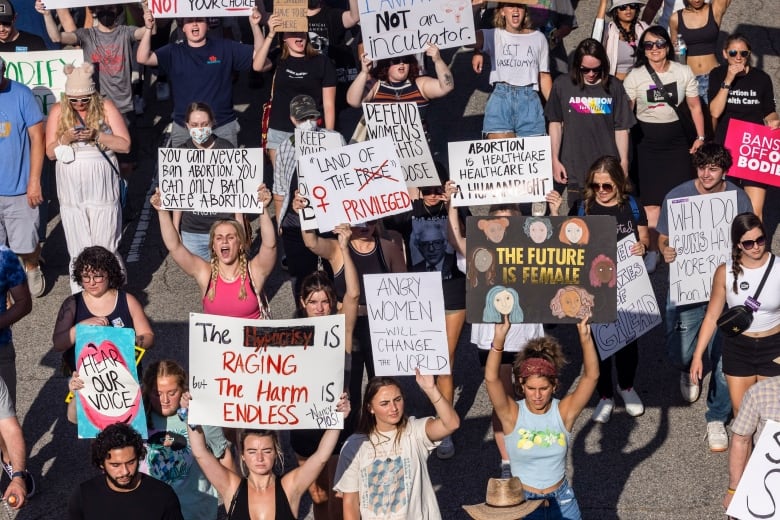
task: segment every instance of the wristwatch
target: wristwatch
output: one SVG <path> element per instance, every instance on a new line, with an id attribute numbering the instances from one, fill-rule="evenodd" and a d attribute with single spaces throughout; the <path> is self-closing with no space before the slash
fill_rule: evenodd
<path id="1" fill-rule="evenodd" d="M 697 136 L 697 138 L 696 139 L 700 141 L 705 141 L 706 139 L 706 137 L 704 136 Z"/>
<path id="2" fill-rule="evenodd" d="M 731 85 L 724 82 L 722 82 L 720 86 L 721 89 L 725 89 L 730 90 L 731 86 Z"/>
<path id="3" fill-rule="evenodd" d="M 14 471 L 11 475 L 11 479 L 17 478 L 21 478 L 24 480 L 26 479 L 27 471 Z"/>

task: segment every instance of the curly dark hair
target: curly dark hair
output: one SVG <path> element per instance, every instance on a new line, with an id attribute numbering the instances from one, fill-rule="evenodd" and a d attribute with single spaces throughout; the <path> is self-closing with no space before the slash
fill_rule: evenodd
<path id="1" fill-rule="evenodd" d="M 711 142 L 704 144 L 698 148 L 692 157 L 693 166 L 698 169 L 710 166 L 715 166 L 721 168 L 726 174 L 733 164 L 732 157 L 730 151 L 721 144 Z"/>
<path id="2" fill-rule="evenodd" d="M 386 58 L 378 61 L 375 67 L 371 70 L 371 74 L 376 80 L 387 82 L 389 69 L 393 60 L 400 59 L 398 58 Z M 407 80 L 413 84 L 420 75 L 420 71 L 418 62 L 415 56 L 411 55 L 407 55 L 400 58 L 403 62 L 407 64 L 409 70 Z"/>
<path id="3" fill-rule="evenodd" d="M 84 273 L 94 272 L 92 273 L 105 272 L 108 279 L 110 289 L 118 289 L 125 284 L 125 278 L 118 260 L 116 256 L 105 248 L 101 246 L 91 246 L 84 249 L 78 256 L 75 261 L 72 276 L 73 281 L 80 286 L 82 286 L 81 274 Z"/>
<path id="4" fill-rule="evenodd" d="M 91 446 L 91 450 L 92 464 L 98 469 L 103 470 L 105 462 L 109 457 L 110 451 L 116 449 L 121 449 L 127 447 L 133 447 L 135 454 L 139 460 L 144 458 L 146 454 L 146 449 L 141 435 L 133 428 L 125 423 L 117 422 L 105 428 L 102 432 L 98 433 Z"/>

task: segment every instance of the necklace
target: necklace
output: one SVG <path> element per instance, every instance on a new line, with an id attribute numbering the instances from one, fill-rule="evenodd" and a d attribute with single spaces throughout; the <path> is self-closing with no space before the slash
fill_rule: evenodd
<path id="1" fill-rule="evenodd" d="M 219 270 L 219 274 L 226 282 L 231 283 L 229 282 L 234 282 L 239 276 L 238 270 L 235 271 L 232 276 L 227 274 L 223 271 L 221 266 Z"/>
<path id="2" fill-rule="evenodd" d="M 440 217 L 443 209 L 443 202 L 439 201 L 435 206 L 431 206 L 436 208 L 436 212 L 434 215 L 430 210 L 428 205 L 423 202 L 423 206 L 430 217 Z"/>

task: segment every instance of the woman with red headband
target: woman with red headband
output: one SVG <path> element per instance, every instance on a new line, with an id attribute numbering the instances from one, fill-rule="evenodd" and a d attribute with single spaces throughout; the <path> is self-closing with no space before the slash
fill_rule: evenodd
<path id="1" fill-rule="evenodd" d="M 545 499 L 545 504 L 525 518 L 529 520 L 546 519 L 580 520 L 581 516 L 574 493 L 565 476 L 567 454 L 573 425 L 595 390 L 599 375 L 599 362 L 586 316 L 577 326 L 582 350 L 584 369 L 576 389 L 560 400 L 552 396 L 557 388 L 558 374 L 565 361 L 560 344 L 553 338 L 547 336 L 530 340 L 516 358 L 513 367 L 516 394 L 524 397 L 518 400 L 512 395 L 507 394 L 499 377 L 499 369 L 504 345 L 510 326 L 508 319 L 497 325 L 485 369 L 486 388 L 504 432 L 506 448 L 509 455 L 512 474 L 522 480 L 526 499 Z"/>

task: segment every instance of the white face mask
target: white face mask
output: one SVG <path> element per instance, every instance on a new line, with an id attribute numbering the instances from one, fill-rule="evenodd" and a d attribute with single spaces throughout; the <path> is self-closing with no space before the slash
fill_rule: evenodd
<path id="1" fill-rule="evenodd" d="M 210 138 L 212 134 L 212 127 L 200 127 L 198 128 L 190 128 L 189 131 L 191 137 L 196 144 L 202 144 L 206 142 Z"/>
<path id="2" fill-rule="evenodd" d="M 317 126 L 316 120 L 312 119 L 301 121 L 297 124 L 296 128 L 303 131 L 311 131 L 316 130 Z"/>

